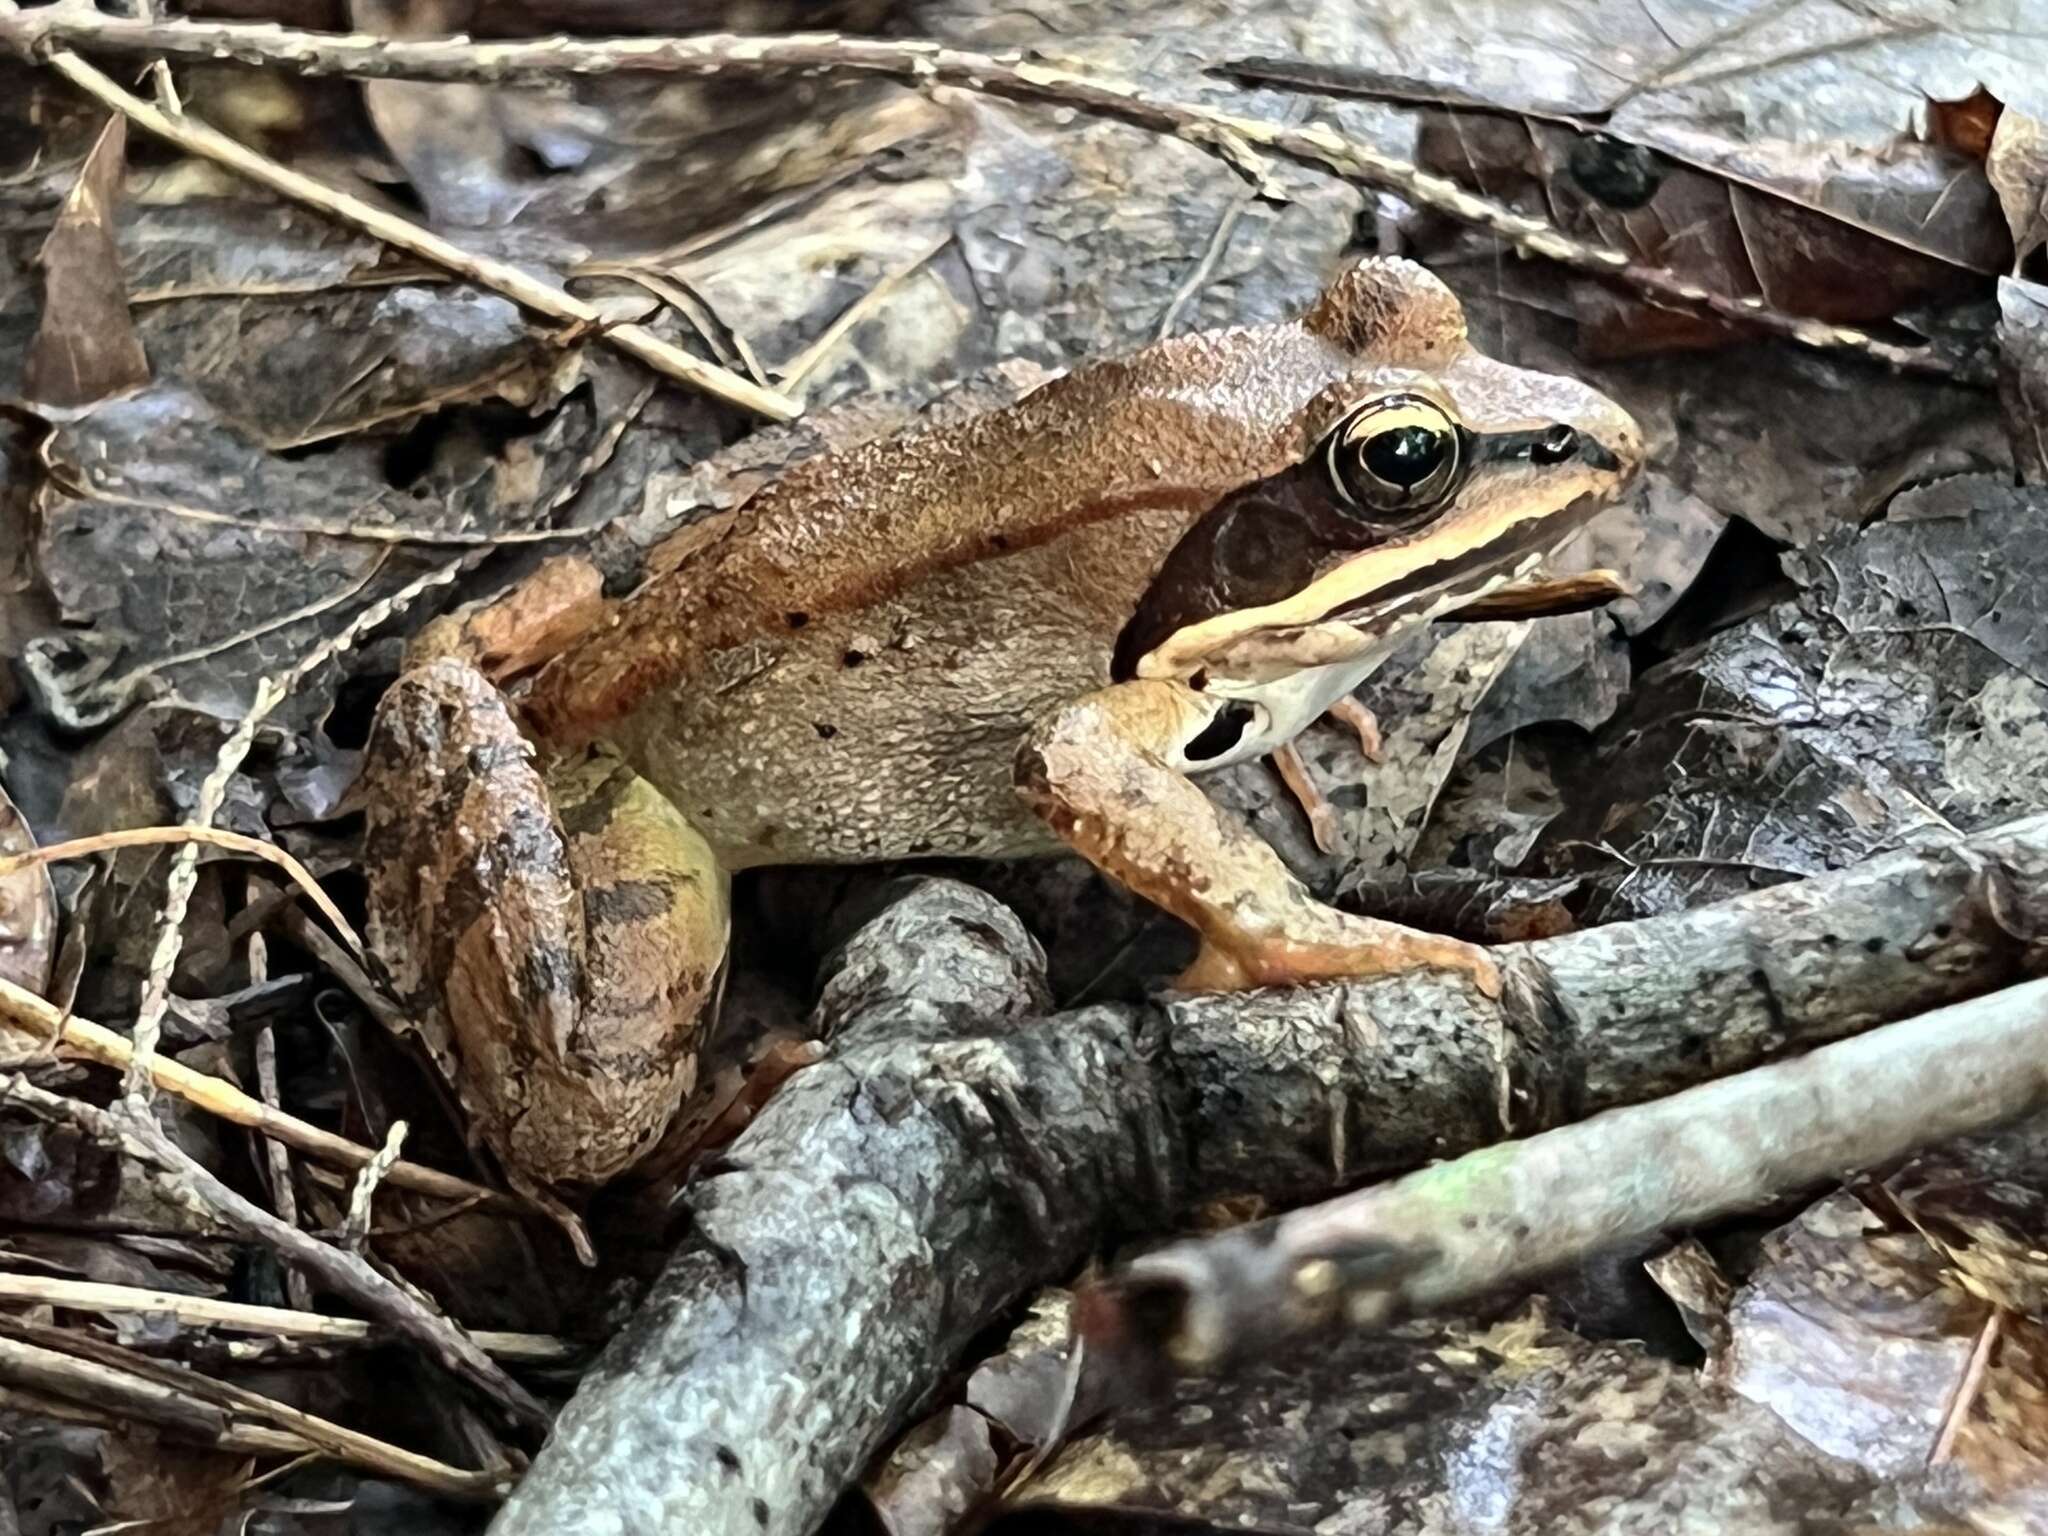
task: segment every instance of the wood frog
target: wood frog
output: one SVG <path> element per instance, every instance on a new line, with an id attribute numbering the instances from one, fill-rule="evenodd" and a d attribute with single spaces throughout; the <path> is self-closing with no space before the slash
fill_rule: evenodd
<path id="1" fill-rule="evenodd" d="M 1200 933 L 1187 987 L 1234 988 L 1441 966 L 1497 988 L 1494 966 L 1480 948 L 1321 905 L 1264 843 L 1212 805 L 1192 776 L 1276 752 L 1355 690 L 1414 628 L 1488 600 L 1509 608 L 1543 560 L 1629 484 L 1643 456 L 1638 428 L 1620 407 L 1582 383 L 1502 365 L 1472 350 L 1455 296 L 1417 265 L 1373 258 L 1342 272 L 1299 320 L 1176 337 L 1057 377 L 1007 407 L 807 459 L 742 506 L 694 525 L 669 568 L 562 641 L 513 703 L 465 661 L 444 657 L 406 672 L 381 702 L 366 759 L 371 949 L 452 1073 L 478 1130 L 524 1188 L 596 1184 L 626 1167 L 659 1136 L 687 1092 L 728 940 L 728 874 L 751 866 L 941 855 L 1012 856 L 1069 846 Z"/>

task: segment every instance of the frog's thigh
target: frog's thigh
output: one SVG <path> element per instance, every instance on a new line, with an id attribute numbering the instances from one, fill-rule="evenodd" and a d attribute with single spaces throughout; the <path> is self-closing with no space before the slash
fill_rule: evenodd
<path id="1" fill-rule="evenodd" d="M 1167 763 L 1214 722 L 1223 703 L 1176 682 L 1141 680 L 1114 685 L 1076 700 L 1046 719 L 1027 736 L 1016 759 L 1017 786 L 1026 800 L 1071 845 L 1113 877 L 1196 928 L 1203 941 L 1201 955 L 1180 981 L 1189 988 L 1224 989 L 1425 968 L 1463 970 L 1490 994 L 1498 990 L 1497 970 L 1482 949 L 1459 941 L 1337 911 L 1317 901 L 1264 842 L 1223 813 L 1193 781 Z"/>
<path id="2" fill-rule="evenodd" d="M 370 946 L 406 1008 L 422 1021 L 478 1132 L 525 1187 L 600 1182 L 627 1167 L 665 1128 L 695 1080 L 696 1052 L 727 938 L 727 884 L 703 839 L 658 793 L 612 758 L 585 756 L 543 779 L 496 691 L 468 666 L 444 660 L 401 677 L 381 703 L 365 762 Z"/>

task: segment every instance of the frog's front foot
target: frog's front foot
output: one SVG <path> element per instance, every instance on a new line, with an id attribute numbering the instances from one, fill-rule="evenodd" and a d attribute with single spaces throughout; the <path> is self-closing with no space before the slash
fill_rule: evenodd
<path id="1" fill-rule="evenodd" d="M 1381 974 L 1430 967 L 1464 974 L 1489 997 L 1500 991 L 1499 971 L 1485 951 L 1461 941 L 1338 911 L 1316 900 L 1263 841 L 1225 815 L 1175 763 L 1229 756 L 1229 744 L 1218 742 L 1233 718 L 1229 703 L 1172 680 L 1136 680 L 1101 690 L 1062 708 L 1027 735 L 1016 762 L 1019 791 L 1067 843 L 1120 882 L 1193 926 L 1202 937 L 1202 954 L 1180 982 L 1191 989 L 1218 990 Z"/>
<path id="2" fill-rule="evenodd" d="M 491 1147 L 516 1185 L 532 1192 L 602 1183 L 631 1164 L 659 1138 L 695 1081 L 697 1047 L 727 946 L 726 880 L 702 837 L 649 785 L 607 755 L 585 754 L 540 769 L 497 690 L 465 663 L 442 659 L 401 676 L 378 706 L 361 782 L 369 882 L 367 938 L 379 969 L 459 1092 L 473 1135 Z"/>

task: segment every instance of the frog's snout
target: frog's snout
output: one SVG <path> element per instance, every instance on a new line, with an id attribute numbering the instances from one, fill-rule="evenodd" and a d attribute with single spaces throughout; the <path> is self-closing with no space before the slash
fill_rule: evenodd
<path id="1" fill-rule="evenodd" d="M 1633 416 L 1619 405 L 1603 396 L 1594 396 L 1599 405 L 1585 417 L 1570 424 L 1577 438 L 1577 456 L 1587 467 L 1612 477 L 1612 494 L 1618 494 L 1634 480 L 1644 466 L 1645 450 L 1642 429 Z"/>

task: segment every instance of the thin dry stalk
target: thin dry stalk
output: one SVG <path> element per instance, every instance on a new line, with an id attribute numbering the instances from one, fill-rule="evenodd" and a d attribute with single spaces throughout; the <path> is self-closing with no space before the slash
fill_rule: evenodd
<path id="1" fill-rule="evenodd" d="M 20 869 L 139 846 L 202 844 L 237 854 L 265 860 L 280 869 L 335 928 L 352 951 L 360 956 L 363 944 L 355 931 L 309 870 L 294 855 L 272 843 L 246 835 L 202 825 L 189 824 L 126 829 L 81 837 L 0 858 L 0 880 Z"/>
<path id="2" fill-rule="evenodd" d="M 115 1108 L 102 1108 L 41 1089 L 19 1074 L 0 1078 L 0 1101 L 15 1104 L 42 1118 L 68 1124 L 99 1141 L 166 1173 L 171 1190 L 247 1237 L 271 1247 L 284 1261 L 301 1265 L 313 1280 L 348 1299 L 496 1404 L 516 1423 L 532 1431 L 545 1431 L 551 1420 L 546 1408 L 476 1345 L 459 1326 L 430 1307 L 424 1299 L 384 1275 L 364 1258 L 333 1247 L 286 1223 L 228 1186 L 170 1138 L 150 1107 L 125 1097 Z"/>
<path id="3" fill-rule="evenodd" d="M 334 1317 L 303 1310 L 250 1304 L 122 1285 L 54 1277 L 0 1272 L 0 1300 L 115 1316 L 168 1316 L 187 1326 L 320 1343 L 365 1344 L 390 1341 L 390 1332 L 359 1319 Z M 557 1365 L 574 1359 L 584 1351 L 576 1343 L 550 1335 L 477 1329 L 470 1337 L 494 1358 L 524 1364 Z"/>
<path id="4" fill-rule="evenodd" d="M 1265 181 L 1261 150 L 1362 184 L 1388 188 L 1413 203 L 1494 234 L 1517 250 L 1616 279 L 1659 305 L 1706 314 L 1811 346 L 1850 350 L 1898 369 L 1951 375 L 1954 366 L 1921 350 L 1887 343 L 1865 331 L 1785 314 L 1761 299 L 1721 295 L 1618 250 L 1571 238 L 1552 225 L 1318 124 L 1293 126 L 1152 96 L 1131 83 L 917 41 L 873 39 L 821 33 L 777 37 L 717 34 L 693 37 L 549 38 L 484 44 L 463 36 L 423 39 L 299 31 L 269 25 L 125 21 L 81 8 L 55 7 L 14 14 L 11 0 L 0 0 L 0 44 L 73 74 L 63 47 L 83 47 L 375 78 L 506 83 L 572 75 L 642 72 L 699 76 L 850 72 L 919 86 L 947 85 L 1003 98 L 1076 109 L 1182 139 L 1230 162 L 1258 185 Z"/>
<path id="5" fill-rule="evenodd" d="M 65 1397 L 99 1409 L 117 1405 L 175 1433 L 181 1430 L 218 1446 L 229 1429 L 248 1427 L 267 1429 L 274 1438 L 264 1453 L 298 1456 L 312 1451 L 378 1475 L 419 1486 L 445 1496 L 473 1499 L 502 1496 L 508 1481 L 502 1473 L 466 1471 L 175 1364 L 139 1356 L 107 1342 L 50 1329 L 8 1330 L 0 1333 L 0 1379 L 31 1391 Z"/>
<path id="6" fill-rule="evenodd" d="M 527 310 L 570 327 L 570 338 L 600 338 L 664 376 L 749 412 L 780 422 L 795 420 L 802 410 L 793 400 L 703 361 L 638 324 L 608 324 L 602 311 L 560 287 L 505 261 L 470 251 L 411 221 L 282 165 L 186 113 L 173 113 L 132 94 L 74 52 L 45 51 L 40 60 L 92 98 L 160 138 L 279 194 L 509 299 Z M 35 15 L 19 16 L 9 0 L 0 0 L 0 26 L 10 27 Z"/>
<path id="7" fill-rule="evenodd" d="M 375 1193 L 390 1169 L 397 1161 L 409 1128 L 407 1122 L 401 1119 L 391 1123 L 384 1146 L 358 1173 L 351 1192 L 349 1204 L 339 1235 L 341 1245 L 359 1254 L 366 1252 L 372 1224 Z"/>
<path id="8" fill-rule="evenodd" d="M 364 1168 L 376 1155 L 376 1151 L 292 1116 L 244 1093 L 229 1082 L 156 1055 L 149 1066 L 156 1086 L 220 1118 L 262 1134 L 319 1161 L 350 1170 Z M 135 1058 L 134 1048 L 127 1038 L 88 1019 L 64 1013 L 40 997 L 0 978 L 0 1018 L 43 1043 L 55 1042 L 59 1059 L 87 1060 L 125 1073 Z M 443 1200 L 467 1202 L 494 1212 L 532 1216 L 540 1214 L 513 1197 L 459 1177 L 416 1164 L 399 1161 L 386 1174 L 391 1184 Z"/>

